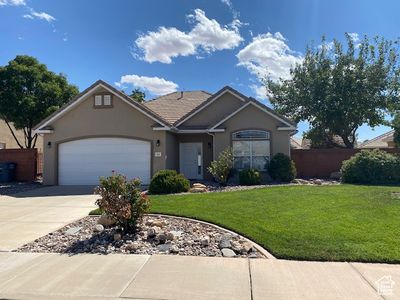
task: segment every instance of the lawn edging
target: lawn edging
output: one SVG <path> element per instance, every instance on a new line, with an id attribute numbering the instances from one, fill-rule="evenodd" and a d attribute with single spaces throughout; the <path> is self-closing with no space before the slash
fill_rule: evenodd
<path id="1" fill-rule="evenodd" d="M 244 236 L 243 235 L 215 224 L 213 223 L 208 222 L 196 219 L 178 216 L 165 214 L 155 213 L 149 213 L 148 216 L 160 216 L 168 218 L 174 218 L 188 221 L 195 222 L 202 224 L 207 225 L 234 235 L 238 235 L 251 244 L 261 253 L 268 259 L 272 259 L 275 260 L 276 258 L 268 251 L 260 245 Z"/>

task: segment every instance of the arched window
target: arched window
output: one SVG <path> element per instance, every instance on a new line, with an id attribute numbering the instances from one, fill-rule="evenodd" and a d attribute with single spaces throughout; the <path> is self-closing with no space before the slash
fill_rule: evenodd
<path id="1" fill-rule="evenodd" d="M 268 131 L 258 130 L 247 130 L 243 131 L 239 131 L 232 134 L 232 143 L 234 159 L 234 168 L 238 170 L 253 168 L 262 171 L 266 171 L 270 157 L 270 134 Z"/>

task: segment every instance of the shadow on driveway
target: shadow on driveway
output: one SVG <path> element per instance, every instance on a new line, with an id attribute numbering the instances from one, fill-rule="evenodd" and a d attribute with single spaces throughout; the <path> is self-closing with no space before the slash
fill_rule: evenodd
<path id="1" fill-rule="evenodd" d="M 43 187 L 30 190 L 10 195 L 11 197 L 20 198 L 35 197 L 58 196 L 93 195 L 95 186 L 43 186 Z"/>

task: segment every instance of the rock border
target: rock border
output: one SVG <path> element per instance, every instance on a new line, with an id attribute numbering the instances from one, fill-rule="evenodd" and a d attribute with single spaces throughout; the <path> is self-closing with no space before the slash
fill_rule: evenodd
<path id="1" fill-rule="evenodd" d="M 159 217 L 157 216 L 168 218 L 174 218 L 192 222 L 196 222 L 213 227 L 219 230 L 225 231 L 227 233 L 234 235 L 238 235 L 248 242 L 252 244 L 256 250 L 257 250 L 268 259 L 276 260 L 276 257 L 275 257 L 268 251 L 260 245 L 244 236 L 243 235 L 225 228 L 220 226 L 213 223 L 191 218 L 178 216 L 174 215 L 170 215 L 153 213 L 150 213 L 145 215 L 150 216 Z"/>

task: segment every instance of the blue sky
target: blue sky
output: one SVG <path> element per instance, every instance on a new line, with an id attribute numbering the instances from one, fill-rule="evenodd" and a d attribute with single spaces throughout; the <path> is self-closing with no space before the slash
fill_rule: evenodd
<path id="1" fill-rule="evenodd" d="M 317 44 L 323 34 L 330 40 L 334 38 L 343 39 L 346 32 L 372 36 L 378 34 L 388 39 L 398 38 L 400 1 L 367 1 L 351 0 L 320 1 L 314 0 L 270 1 L 209 0 L 187 1 L 109 1 L 0 0 L 0 65 L 4 65 L 18 54 L 34 55 L 52 71 L 65 73 L 71 83 L 75 84 L 82 90 L 100 78 L 128 92 L 135 86 L 144 89 L 148 98 L 176 90 L 205 90 L 214 92 L 227 85 L 268 104 L 263 95 L 260 80 L 267 72 L 271 77 L 286 77 L 291 65 L 300 60 L 307 43 L 315 40 Z M 384 126 L 373 129 L 363 126 L 358 132 L 360 140 L 373 137 L 388 130 Z M 300 123 L 298 136 L 308 128 L 306 124 Z"/>

